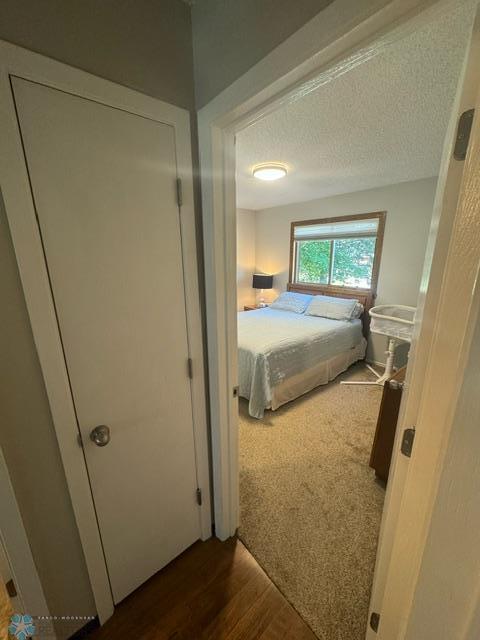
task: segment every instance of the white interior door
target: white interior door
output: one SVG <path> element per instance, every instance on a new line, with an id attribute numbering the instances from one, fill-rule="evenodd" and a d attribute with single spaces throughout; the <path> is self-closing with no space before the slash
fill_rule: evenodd
<path id="1" fill-rule="evenodd" d="M 196 470 L 190 387 L 187 364 L 188 353 L 180 226 L 175 187 L 176 165 L 174 128 L 167 125 L 45 86 L 14 78 L 13 88 L 22 138 L 76 413 L 84 449 L 114 601 L 119 601 L 200 537 L 200 514 L 196 499 Z M 93 428 L 106 425 L 111 436 L 107 446 L 99 446 L 90 439 Z"/>

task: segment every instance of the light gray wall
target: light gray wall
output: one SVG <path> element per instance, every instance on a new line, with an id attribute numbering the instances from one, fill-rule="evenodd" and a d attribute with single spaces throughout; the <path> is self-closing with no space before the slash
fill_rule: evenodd
<path id="1" fill-rule="evenodd" d="M 334 1 L 332 0 L 200 0 L 193 5 L 192 16 L 194 43 L 195 81 L 197 108 L 202 107 L 323 9 Z"/>
<path id="2" fill-rule="evenodd" d="M 190 10 L 186 3 L 178 0 L 0 0 L 0 38 L 100 76 L 185 108 L 193 109 L 194 104 L 191 23 Z"/>
<path id="3" fill-rule="evenodd" d="M 387 211 L 385 234 L 379 276 L 376 304 L 395 303 L 416 306 L 436 188 L 436 177 L 412 182 L 407 182 L 380 188 L 262 210 L 256 213 L 256 269 L 261 272 L 274 274 L 274 290 L 267 292 L 270 300 L 286 289 L 289 268 L 290 224 L 294 221 L 378 211 Z M 385 362 L 385 338 L 372 335 L 366 357 L 374 361 Z"/>
<path id="4" fill-rule="evenodd" d="M 256 212 L 244 209 L 237 209 L 237 310 L 242 311 L 245 305 L 251 305 L 255 303 L 255 292 L 252 286 L 252 276 L 255 270 L 255 234 Z"/>
<path id="5" fill-rule="evenodd" d="M 0 333 L 0 445 L 3 449 L 49 607 L 54 615 L 95 615 L 95 609 L 44 386 L 31 331 L 3 206 L 0 210 L 0 298 L 2 306 L 2 325 Z M 194 100 L 190 8 L 180 0 L 81 0 L 74 2 L 63 0 L 1 0 L 0 5 L 0 38 L 185 108 L 192 109 Z M 74 630 L 70 624 L 59 630 L 62 635 L 71 635 Z"/>

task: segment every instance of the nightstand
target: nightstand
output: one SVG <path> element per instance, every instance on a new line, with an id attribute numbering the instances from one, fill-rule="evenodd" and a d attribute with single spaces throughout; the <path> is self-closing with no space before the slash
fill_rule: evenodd
<path id="1" fill-rule="evenodd" d="M 245 305 L 244 307 L 244 311 L 249 311 L 258 309 L 260 307 L 255 306 Z"/>

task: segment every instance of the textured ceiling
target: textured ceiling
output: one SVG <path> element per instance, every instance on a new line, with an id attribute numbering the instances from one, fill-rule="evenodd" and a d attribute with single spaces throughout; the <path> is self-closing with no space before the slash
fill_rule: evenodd
<path id="1" fill-rule="evenodd" d="M 472 2 L 462 2 L 455 10 L 416 30 L 400 41 L 392 43 L 380 54 L 295 102 L 281 108 L 237 135 L 237 202 L 239 207 L 255 210 L 438 175 L 442 147 L 472 20 Z M 270 161 L 285 162 L 290 168 L 288 176 L 276 182 L 264 183 L 251 177 L 251 169 L 255 164 Z"/>

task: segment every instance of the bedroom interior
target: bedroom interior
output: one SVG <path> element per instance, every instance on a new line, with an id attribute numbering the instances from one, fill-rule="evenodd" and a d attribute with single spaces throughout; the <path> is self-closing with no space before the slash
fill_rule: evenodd
<path id="1" fill-rule="evenodd" d="M 237 135 L 237 294 L 239 382 L 240 520 L 239 537 L 319 638 L 352 640 L 363 637 L 368 611 L 378 536 L 396 424 L 408 358 L 409 332 L 420 286 L 444 138 L 467 41 L 471 7 L 467 3 L 421 27 L 364 64 L 289 105 L 276 110 Z M 257 168 L 281 169 L 279 179 L 258 179 Z M 388 357 L 393 367 L 385 384 L 382 378 Z"/>
<path id="2" fill-rule="evenodd" d="M 141 0 L 130 2 L 4 0 L 0 6 L 0 288 L 3 293 L 0 471 L 0 638 L 22 640 L 124 640 L 133 634 L 140 640 L 478 640 L 480 636 L 480 501 L 480 394 L 480 0 Z"/>

